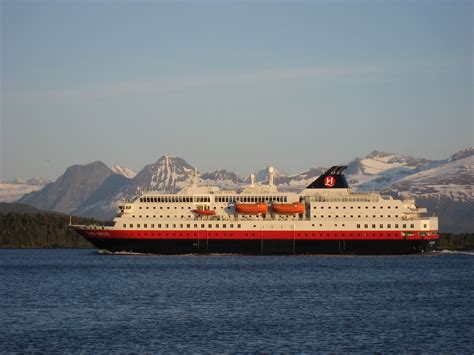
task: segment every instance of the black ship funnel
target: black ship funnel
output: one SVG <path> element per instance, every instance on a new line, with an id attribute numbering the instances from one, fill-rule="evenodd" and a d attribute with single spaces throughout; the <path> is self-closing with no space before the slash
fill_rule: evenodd
<path id="1" fill-rule="evenodd" d="M 334 166 L 329 169 L 323 174 L 318 177 L 314 182 L 307 186 L 307 189 L 326 189 L 343 188 L 347 189 L 349 187 L 344 175 L 342 173 L 348 166 Z"/>

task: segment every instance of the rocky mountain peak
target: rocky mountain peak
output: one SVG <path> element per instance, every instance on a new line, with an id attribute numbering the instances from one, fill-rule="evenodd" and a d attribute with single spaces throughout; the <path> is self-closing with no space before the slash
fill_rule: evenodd
<path id="1" fill-rule="evenodd" d="M 178 157 L 168 156 L 161 156 L 156 163 L 145 166 L 133 179 L 130 188 L 130 193 L 137 190 L 137 188 L 143 190 L 156 190 L 164 192 L 175 193 L 190 182 L 194 173 L 194 168 L 183 159 Z"/>
<path id="2" fill-rule="evenodd" d="M 474 148 L 470 147 L 469 147 L 454 154 L 448 158 L 448 161 L 454 161 L 466 158 L 474 155 Z"/>

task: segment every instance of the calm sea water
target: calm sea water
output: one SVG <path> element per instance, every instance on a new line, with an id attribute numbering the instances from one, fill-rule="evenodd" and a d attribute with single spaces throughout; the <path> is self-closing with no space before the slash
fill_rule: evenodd
<path id="1" fill-rule="evenodd" d="M 418 256 L 349 257 L 339 256 L 257 257 L 219 255 L 213 256 L 172 256 L 102 255 L 92 250 L 0 250 L 0 351 L 85 352 L 115 351 L 126 352 L 236 352 L 259 351 L 274 352 L 353 351 L 423 351 L 472 352 L 474 348 L 474 254 L 440 253 Z"/>

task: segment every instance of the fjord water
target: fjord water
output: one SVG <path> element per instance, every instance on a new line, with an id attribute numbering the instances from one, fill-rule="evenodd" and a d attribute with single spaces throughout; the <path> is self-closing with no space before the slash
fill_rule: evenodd
<path id="1" fill-rule="evenodd" d="M 384 351 L 471 352 L 474 348 L 473 266 L 474 256 L 468 253 L 439 253 L 411 256 L 329 256 L 255 257 L 222 255 L 200 256 L 101 255 L 95 250 L 0 250 L 0 351 L 83 352 L 113 351 L 130 352 L 199 352 L 272 351 L 292 352 L 325 351 Z"/>

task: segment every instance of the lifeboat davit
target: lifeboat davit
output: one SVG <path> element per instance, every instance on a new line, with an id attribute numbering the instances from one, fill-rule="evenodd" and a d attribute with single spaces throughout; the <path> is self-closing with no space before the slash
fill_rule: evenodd
<path id="1" fill-rule="evenodd" d="M 198 215 L 209 216 L 215 215 L 215 211 L 213 210 L 205 210 L 195 209 L 192 211 Z"/>
<path id="2" fill-rule="evenodd" d="M 273 203 L 272 208 L 275 213 L 282 214 L 304 214 L 305 210 L 305 208 L 304 204 L 300 203 L 281 203 L 279 204 L 274 204 Z"/>
<path id="3" fill-rule="evenodd" d="M 235 207 L 236 211 L 241 214 L 263 214 L 267 212 L 268 211 L 268 207 L 266 203 L 249 203 L 241 204 L 239 203 L 235 205 Z"/>

